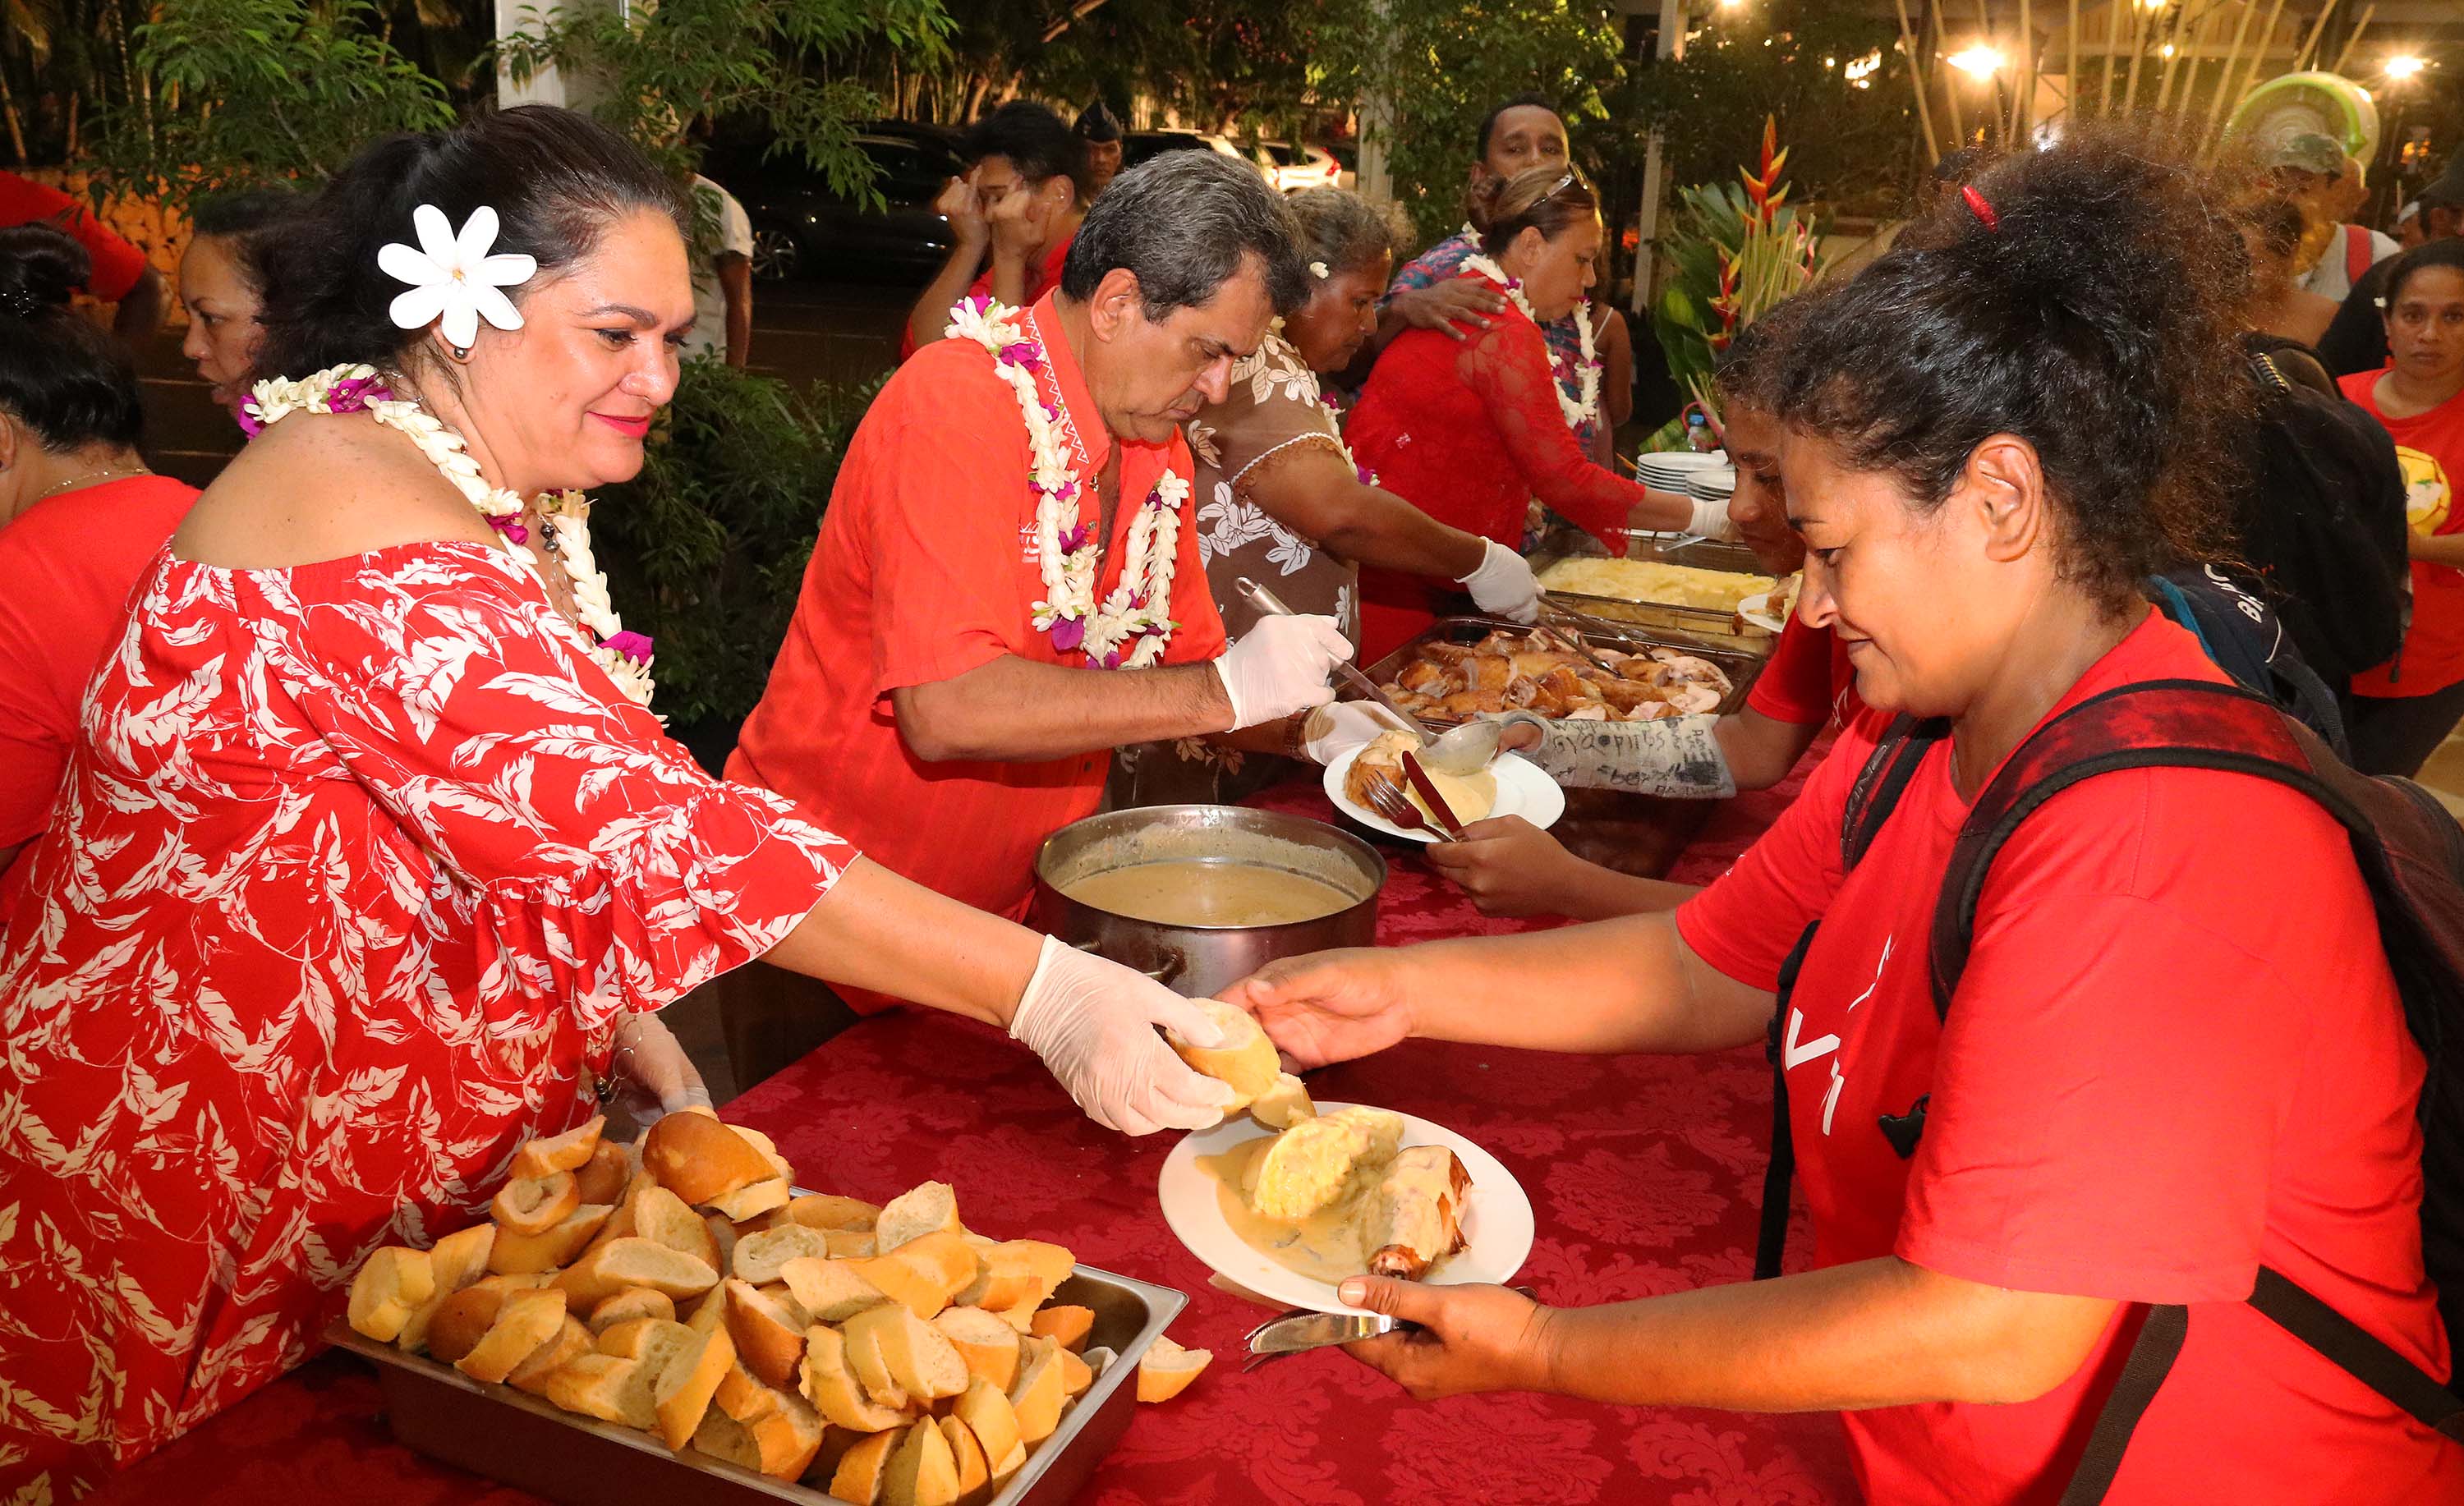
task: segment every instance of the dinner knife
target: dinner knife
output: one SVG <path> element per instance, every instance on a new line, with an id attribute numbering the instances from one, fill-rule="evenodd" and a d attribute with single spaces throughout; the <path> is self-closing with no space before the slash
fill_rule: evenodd
<path id="1" fill-rule="evenodd" d="M 1406 776 L 1437 820 L 1453 840 L 1461 840 L 1464 834 L 1463 825 L 1455 816 L 1415 753 L 1407 750 L 1401 753 L 1401 764 Z"/>

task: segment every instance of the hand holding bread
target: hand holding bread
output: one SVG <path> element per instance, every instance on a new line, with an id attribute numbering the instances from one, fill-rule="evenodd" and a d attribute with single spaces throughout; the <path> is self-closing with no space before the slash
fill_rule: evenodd
<path id="1" fill-rule="evenodd" d="M 1221 1082 L 1190 1070 L 1155 1034 L 1160 1025 L 1203 1047 L 1218 1044 L 1218 1028 L 1196 1004 L 1131 970 L 1046 936 L 1035 970 L 1008 1027 L 1012 1037 L 1034 1050 L 1089 1117 L 1108 1127 L 1137 1136 L 1164 1128 L 1200 1129 L 1219 1122 L 1232 1096 Z"/>

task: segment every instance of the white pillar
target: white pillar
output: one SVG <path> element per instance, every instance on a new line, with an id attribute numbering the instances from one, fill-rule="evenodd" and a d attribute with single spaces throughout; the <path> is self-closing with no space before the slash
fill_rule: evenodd
<path id="1" fill-rule="evenodd" d="M 1661 134 L 1655 130 L 1648 139 L 1640 197 L 1639 239 L 1631 310 L 1638 316 L 1646 315 L 1652 302 L 1651 283 L 1654 267 L 1653 244 L 1666 190 L 1666 173 Z M 1686 0 L 1661 0 L 1658 55 L 1662 61 L 1682 58 L 1688 17 Z"/>
<path id="2" fill-rule="evenodd" d="M 500 68 L 497 80 L 499 108 L 528 104 L 584 107 L 591 101 L 588 80 L 568 80 L 559 68 L 551 65 L 536 73 L 526 83 L 517 85 Z M 500 39 L 523 33 L 526 11 L 551 19 L 572 8 L 610 9 L 621 16 L 627 16 L 637 8 L 646 11 L 655 6 L 655 0 L 495 0 L 495 35 Z"/>

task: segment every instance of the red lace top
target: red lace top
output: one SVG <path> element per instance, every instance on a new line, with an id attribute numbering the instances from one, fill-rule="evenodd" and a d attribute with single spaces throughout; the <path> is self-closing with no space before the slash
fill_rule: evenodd
<path id="1" fill-rule="evenodd" d="M 1646 497 L 1644 488 L 1595 463 L 1577 443 L 1559 408 L 1549 350 L 1540 328 L 1510 305 L 1488 329 L 1460 342 L 1441 331 L 1409 329 L 1380 355 L 1360 401 L 1346 421 L 1346 436 L 1357 462 L 1375 473 L 1380 486 L 1444 522 L 1514 548 L 1520 543 L 1529 500 L 1535 497 L 1622 554 L 1628 513 Z M 1462 609 L 1425 578 L 1370 569 L 1363 571 L 1362 662 L 1375 662 L 1445 610 Z"/>

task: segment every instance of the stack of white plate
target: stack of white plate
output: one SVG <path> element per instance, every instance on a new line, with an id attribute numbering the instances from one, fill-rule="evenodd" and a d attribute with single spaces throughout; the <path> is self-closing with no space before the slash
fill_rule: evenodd
<path id="1" fill-rule="evenodd" d="M 1730 467 L 1723 466 L 1716 468 L 1696 468 L 1688 477 L 1685 490 L 1688 495 L 1698 500 L 1727 501 L 1732 496 L 1736 483 L 1736 470 Z"/>
<path id="2" fill-rule="evenodd" d="M 1702 471 L 1727 469 L 1728 461 L 1724 451 L 1700 452 L 1681 450 L 1642 454 L 1636 462 L 1637 479 L 1651 489 L 1683 494 L 1687 493 L 1691 478 Z"/>

